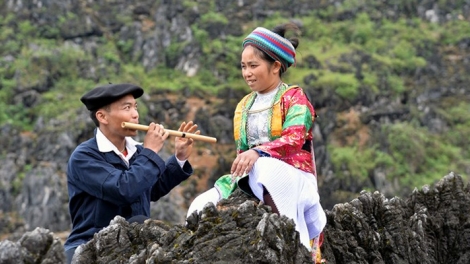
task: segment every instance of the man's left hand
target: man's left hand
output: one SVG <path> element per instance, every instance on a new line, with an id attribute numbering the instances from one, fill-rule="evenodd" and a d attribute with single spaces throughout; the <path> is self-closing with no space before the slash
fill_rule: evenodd
<path id="1" fill-rule="evenodd" d="M 190 138 L 175 137 L 175 154 L 178 160 L 180 160 L 184 161 L 188 159 L 191 154 L 194 140 Z M 180 127 L 179 127 L 178 131 L 187 133 L 200 134 L 200 132 L 197 128 L 198 126 L 191 121 L 190 120 L 187 124 L 186 122 L 181 123 Z"/>

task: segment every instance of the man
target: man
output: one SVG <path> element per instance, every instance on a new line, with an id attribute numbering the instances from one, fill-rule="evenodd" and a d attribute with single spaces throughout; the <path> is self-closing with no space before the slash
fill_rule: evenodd
<path id="1" fill-rule="evenodd" d="M 95 136 L 87 141 L 80 144 L 74 151 L 69 159 L 67 172 L 69 199 L 69 210 L 73 225 L 72 230 L 64 245 L 68 263 L 70 263 L 76 248 L 92 239 L 93 235 L 109 224 L 114 217 L 119 215 L 131 222 L 142 222 L 150 216 L 150 201 L 156 201 L 168 193 L 177 185 L 188 178 L 193 172 L 191 165 L 187 160 L 192 152 L 193 140 L 186 138 L 175 138 L 175 154 L 165 162 L 158 154 L 169 134 L 161 125 L 151 123 L 142 144 L 135 141 L 130 137 L 137 135 L 137 131 L 121 127 L 122 122 L 138 123 L 139 119 L 136 99 L 143 95 L 143 89 L 135 85 L 129 84 L 110 84 L 95 88 L 82 96 L 81 101 L 90 112 L 90 116 L 96 125 Z M 190 122 L 180 124 L 179 131 L 199 134 L 198 126 Z"/>

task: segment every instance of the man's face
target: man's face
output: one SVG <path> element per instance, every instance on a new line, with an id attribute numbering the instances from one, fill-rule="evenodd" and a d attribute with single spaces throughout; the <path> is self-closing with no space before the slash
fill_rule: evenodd
<path id="1" fill-rule="evenodd" d="M 139 115 L 137 109 L 137 102 L 133 95 L 129 94 L 116 101 L 112 103 L 108 106 L 104 108 L 103 114 L 106 121 L 105 125 L 106 125 L 109 131 L 113 131 L 118 134 L 123 134 L 123 136 L 135 136 L 138 132 L 135 130 L 131 130 L 126 128 L 122 128 L 122 122 L 129 122 L 138 124 L 139 120 Z"/>

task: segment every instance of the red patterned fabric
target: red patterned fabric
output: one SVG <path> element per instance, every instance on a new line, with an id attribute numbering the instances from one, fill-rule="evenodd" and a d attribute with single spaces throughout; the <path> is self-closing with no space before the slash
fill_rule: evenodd
<path id="1" fill-rule="evenodd" d="M 308 150 L 302 148 L 306 141 L 310 141 L 312 146 L 313 135 L 312 130 L 315 113 L 314 109 L 303 91 L 299 86 L 286 91 L 280 98 L 280 103 L 279 112 L 275 111 L 272 112 L 271 118 L 282 119 L 282 131 L 279 137 L 272 134 L 272 140 L 254 148 L 269 154 L 271 157 L 279 159 L 299 169 L 316 175 L 313 151 L 312 147 Z M 248 150 L 250 146 L 246 146 L 246 140 L 242 137 L 246 134 L 242 131 L 239 139 L 236 138 L 238 147 L 238 153 Z M 234 121 L 242 123 L 234 127 L 239 127 L 243 130 L 246 125 L 246 118 L 243 117 L 243 111 L 236 112 Z M 249 108 L 253 100 L 243 100 L 237 109 Z"/>

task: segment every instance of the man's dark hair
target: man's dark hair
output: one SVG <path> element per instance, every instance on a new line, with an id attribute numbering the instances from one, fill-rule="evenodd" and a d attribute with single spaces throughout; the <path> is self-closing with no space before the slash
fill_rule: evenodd
<path id="1" fill-rule="evenodd" d="M 110 107 L 110 105 L 106 105 L 108 106 L 105 106 L 101 108 L 91 111 L 90 112 L 90 117 L 96 126 L 97 127 L 99 127 L 99 122 L 96 117 L 96 114 L 98 110 L 103 109 L 108 112 L 111 110 Z"/>

